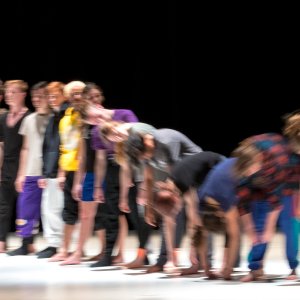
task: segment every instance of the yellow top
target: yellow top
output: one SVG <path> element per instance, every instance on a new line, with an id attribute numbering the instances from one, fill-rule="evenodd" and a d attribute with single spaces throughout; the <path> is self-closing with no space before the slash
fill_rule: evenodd
<path id="1" fill-rule="evenodd" d="M 62 170 L 67 171 L 77 171 L 79 164 L 79 156 L 78 158 L 80 139 L 81 135 L 80 126 L 80 120 L 79 113 L 75 111 L 73 107 L 69 107 L 65 112 L 64 117 L 60 121 L 59 125 L 60 145 L 60 152 L 59 165 Z"/>

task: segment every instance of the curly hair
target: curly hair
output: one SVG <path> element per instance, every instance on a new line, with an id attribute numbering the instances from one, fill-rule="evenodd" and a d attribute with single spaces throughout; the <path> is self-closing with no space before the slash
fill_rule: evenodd
<path id="1" fill-rule="evenodd" d="M 287 137 L 291 139 L 295 139 L 300 141 L 300 112 L 299 112 L 288 115 L 285 119 L 285 124 L 283 130 L 283 134 L 287 136 Z"/>
<path id="2" fill-rule="evenodd" d="M 259 151 L 251 142 L 250 138 L 248 138 L 241 142 L 237 148 L 232 152 L 232 156 L 237 158 L 235 165 L 234 163 L 233 171 L 234 175 L 238 177 L 241 177 L 246 170 L 253 164 L 253 161 L 257 156 L 260 152 Z"/>
<path id="3" fill-rule="evenodd" d="M 214 205 L 210 204 L 205 201 L 204 202 L 201 207 L 201 217 L 203 224 L 203 225 L 206 230 L 218 233 L 222 233 L 226 232 L 226 222 L 224 216 L 223 216 L 219 213 L 220 209 L 218 205 Z"/>

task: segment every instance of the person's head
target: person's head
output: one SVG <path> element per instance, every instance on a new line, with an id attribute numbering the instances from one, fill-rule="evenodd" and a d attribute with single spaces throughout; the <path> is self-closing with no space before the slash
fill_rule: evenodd
<path id="1" fill-rule="evenodd" d="M 84 103 L 80 110 L 79 110 L 81 114 L 83 121 L 87 124 L 95 125 L 99 125 L 101 126 L 107 122 L 108 122 L 112 121 L 112 117 L 114 112 L 113 110 L 104 108 L 101 104 L 93 104 L 89 103 L 85 100 Z"/>
<path id="2" fill-rule="evenodd" d="M 262 159 L 263 159 L 262 155 L 258 149 L 253 146 L 251 142 L 247 139 L 243 141 L 242 141 L 238 147 L 233 151 L 232 156 L 237 158 L 235 159 L 237 159 L 233 169 L 234 173 L 234 175 L 238 178 L 251 176 L 253 174 L 257 172 L 261 169 L 262 165 Z"/>
<path id="3" fill-rule="evenodd" d="M 99 86 L 96 84 L 91 82 L 87 82 L 82 92 L 82 97 L 87 101 L 92 104 L 98 104 L 102 105 L 105 99 L 104 95 L 103 94 L 103 89 Z"/>
<path id="4" fill-rule="evenodd" d="M 209 231 L 218 233 L 222 233 L 226 231 L 226 225 L 225 214 L 218 202 L 214 199 L 210 197 L 206 197 L 201 205 L 201 211 L 200 211 L 202 222 L 204 228 Z"/>
<path id="5" fill-rule="evenodd" d="M 123 142 L 128 139 L 129 134 L 128 131 L 128 126 L 126 126 L 131 124 L 127 123 L 126 123 L 118 121 L 109 121 L 111 122 L 106 122 L 102 124 L 101 123 L 100 132 L 101 137 L 106 140 L 111 142 L 118 143 Z"/>
<path id="6" fill-rule="evenodd" d="M 82 92 L 82 100 L 81 104 L 77 109 L 78 113 L 79 112 L 84 123 L 94 125 L 99 125 L 107 121 L 111 121 L 111 110 L 106 110 L 102 105 L 105 99 L 103 95 L 103 91 L 101 87 L 96 84 L 91 82 L 87 82 Z"/>
<path id="7" fill-rule="evenodd" d="M 61 82 L 56 81 L 52 81 L 54 82 L 51 82 L 47 85 L 46 90 L 47 95 L 50 107 L 55 110 L 59 110 L 60 106 L 68 99 L 64 96 L 64 88 L 65 84 Z"/>
<path id="8" fill-rule="evenodd" d="M 25 102 L 26 94 L 28 89 L 28 85 L 25 81 L 21 80 L 9 80 L 4 83 L 5 95 L 5 101 L 6 103 L 10 108 L 24 106 Z"/>
<path id="9" fill-rule="evenodd" d="M 32 104 L 36 111 L 37 111 L 40 113 L 47 113 L 49 109 L 48 99 L 46 91 L 46 88 L 48 84 L 46 81 L 42 81 L 37 83 L 32 86 L 30 91 L 31 95 L 31 100 Z"/>
<path id="10" fill-rule="evenodd" d="M 169 216 L 173 217 L 176 216 L 182 206 L 182 198 L 180 193 L 173 182 L 169 179 L 165 182 L 161 182 L 163 181 L 157 182 L 155 184 L 154 199 L 153 203 L 154 207 L 153 208 L 160 214 L 164 216 Z"/>
<path id="11" fill-rule="evenodd" d="M 128 155 L 129 161 L 135 166 L 139 166 L 140 162 L 144 160 L 151 159 L 153 155 L 155 146 L 155 142 L 153 136 L 149 134 L 142 135 L 138 133 L 134 133 L 130 134 L 126 142 L 125 143 L 125 150 L 127 157 Z"/>
<path id="12" fill-rule="evenodd" d="M 283 133 L 288 139 L 292 149 L 295 153 L 300 154 L 300 112 L 299 110 L 287 115 L 283 116 L 284 121 L 285 125 L 284 123 Z"/>
<path id="13" fill-rule="evenodd" d="M 85 83 L 81 81 L 72 81 L 65 85 L 64 90 L 64 94 L 65 96 L 69 101 L 74 109 L 78 111 L 81 111 L 84 104 L 84 102 L 82 98 L 82 94 L 83 90 L 85 87 Z"/>
<path id="14" fill-rule="evenodd" d="M 4 97 L 4 87 L 3 82 L 4 81 L 0 80 L 0 103 L 1 103 Z"/>
<path id="15" fill-rule="evenodd" d="M 130 135 L 125 143 L 125 152 L 128 158 L 130 163 L 134 166 L 139 166 L 140 164 L 142 154 L 146 151 L 146 145 L 145 145 L 143 136 L 139 134 L 135 133 L 134 133 Z"/>

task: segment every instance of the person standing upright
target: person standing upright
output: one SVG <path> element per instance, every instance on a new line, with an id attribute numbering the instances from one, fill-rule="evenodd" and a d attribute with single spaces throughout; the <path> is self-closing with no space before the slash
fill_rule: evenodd
<path id="1" fill-rule="evenodd" d="M 28 88 L 28 84 L 22 80 L 10 80 L 5 82 L 4 86 L 5 92 L 5 100 L 9 108 L 8 112 L 1 115 L 0 120 L 0 142 L 1 174 L 0 197 L 0 254 L 6 251 L 7 236 L 10 230 L 10 229 L 18 195 L 14 185 L 19 165 L 19 158 L 23 140 L 22 136 L 19 133 L 19 129 L 22 121 L 30 112 L 25 105 L 25 100 Z"/>

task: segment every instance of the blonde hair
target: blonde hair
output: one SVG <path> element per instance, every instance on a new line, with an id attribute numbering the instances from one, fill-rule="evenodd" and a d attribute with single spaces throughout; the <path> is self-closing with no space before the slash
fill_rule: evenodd
<path id="1" fill-rule="evenodd" d="M 233 169 L 234 173 L 237 177 L 241 177 L 246 170 L 253 164 L 253 162 L 257 157 L 257 156 L 260 152 L 252 143 L 249 137 L 239 144 L 239 146 L 232 152 L 232 156 L 236 157 L 237 159 Z"/>
<path id="2" fill-rule="evenodd" d="M 110 142 L 107 137 L 112 132 L 112 128 L 114 128 L 123 123 L 125 123 L 121 121 L 109 121 L 102 124 L 99 129 L 100 137 L 106 142 Z M 122 142 L 118 142 L 114 143 L 115 161 L 120 165 L 121 165 L 128 161 L 127 156 L 125 150 L 125 143 L 123 140 Z"/>
<path id="3" fill-rule="evenodd" d="M 108 121 L 103 123 L 100 128 L 100 133 L 102 138 L 108 141 L 108 135 L 112 133 L 112 129 L 123 123 L 124 122 L 116 121 Z"/>
<path id="4" fill-rule="evenodd" d="M 298 111 L 297 111 L 285 117 L 285 124 L 283 130 L 283 134 L 288 138 L 290 146 L 293 152 L 300 153 L 300 112 Z"/>
<path id="5" fill-rule="evenodd" d="M 296 138 L 300 140 L 300 113 L 295 113 L 297 114 L 292 114 L 292 115 L 286 118 L 285 123 L 283 130 L 283 134 L 287 136 L 289 138 Z"/>
<path id="6" fill-rule="evenodd" d="M 9 86 L 13 85 L 17 85 L 18 88 L 23 92 L 27 92 L 28 88 L 28 84 L 25 81 L 21 80 L 9 80 L 4 83 L 4 87 L 6 90 Z"/>

